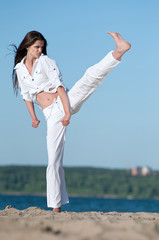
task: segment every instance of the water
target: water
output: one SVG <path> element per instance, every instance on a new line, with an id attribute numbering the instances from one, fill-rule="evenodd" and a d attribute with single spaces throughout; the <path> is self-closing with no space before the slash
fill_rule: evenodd
<path id="1" fill-rule="evenodd" d="M 92 211 L 110 212 L 114 211 L 121 212 L 154 212 L 159 213 L 159 200 L 131 199 L 132 200 L 126 199 L 113 199 L 86 197 L 70 197 L 70 203 L 63 206 L 63 211 L 79 212 Z M 11 206 L 21 210 L 25 209 L 29 207 L 38 207 L 47 210 L 52 210 L 49 208 L 47 208 L 46 201 L 46 197 L 42 196 L 22 196 L 4 195 L 0 195 L 0 210 L 3 210 L 7 205 L 11 205 Z"/>

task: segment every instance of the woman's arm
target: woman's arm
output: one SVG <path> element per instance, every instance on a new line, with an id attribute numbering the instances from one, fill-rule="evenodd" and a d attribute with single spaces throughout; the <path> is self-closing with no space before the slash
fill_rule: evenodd
<path id="1" fill-rule="evenodd" d="M 37 128 L 40 122 L 37 118 L 35 113 L 34 106 L 33 102 L 32 102 L 25 100 L 24 100 L 28 109 L 29 112 L 32 119 L 32 127 Z"/>
<path id="2" fill-rule="evenodd" d="M 64 118 L 61 120 L 61 121 L 63 125 L 63 126 L 67 126 L 70 122 L 71 115 L 70 112 L 70 106 L 69 102 L 68 97 L 65 90 L 62 86 L 59 86 L 57 90 L 57 91 L 62 102 L 65 114 Z"/>

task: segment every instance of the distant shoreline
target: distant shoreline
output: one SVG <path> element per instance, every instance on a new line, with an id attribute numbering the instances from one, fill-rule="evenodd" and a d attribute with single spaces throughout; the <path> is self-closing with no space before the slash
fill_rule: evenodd
<path id="1" fill-rule="evenodd" d="M 33 193 L 29 192 L 31 193 L 27 192 L 29 193 L 25 192 L 3 192 L 1 193 L 0 194 L 1 195 L 9 195 L 14 196 L 12 195 L 19 196 L 46 196 L 46 193 Z M 81 194 L 83 195 L 79 194 L 73 194 L 69 193 L 71 194 L 68 193 L 69 197 L 86 197 L 90 198 L 88 197 L 93 198 L 122 198 L 114 195 L 91 195 Z M 131 198 L 133 197 L 129 197 L 127 198 Z"/>
<path id="2" fill-rule="evenodd" d="M 132 176 L 130 171 L 124 170 L 114 170 L 82 167 L 80 168 L 74 168 L 65 168 L 65 175 L 67 186 L 67 190 L 70 196 L 75 197 L 91 197 L 115 199 L 119 198 L 128 199 L 159 199 L 159 193 L 158 182 L 159 172 L 156 173 L 156 175 L 142 176 Z M 0 193 L 7 195 L 27 195 L 42 196 L 46 196 L 46 169 L 43 167 L 26 167 L 20 166 L 18 167 L 0 167 L 0 177 L 1 181 L 0 188 Z"/>

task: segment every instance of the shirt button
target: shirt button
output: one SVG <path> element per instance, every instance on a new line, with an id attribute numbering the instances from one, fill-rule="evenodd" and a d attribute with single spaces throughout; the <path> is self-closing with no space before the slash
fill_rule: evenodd
<path id="1" fill-rule="evenodd" d="M 31 80 L 34 81 L 34 79 Z"/>

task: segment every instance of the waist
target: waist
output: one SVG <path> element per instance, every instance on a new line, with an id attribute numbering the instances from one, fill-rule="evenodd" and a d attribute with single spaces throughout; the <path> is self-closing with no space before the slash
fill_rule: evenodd
<path id="1" fill-rule="evenodd" d="M 39 93 L 36 95 L 36 100 L 40 105 L 42 109 L 45 109 L 46 108 L 53 103 L 54 99 L 56 99 L 58 97 L 58 93 L 57 92 L 55 93 L 51 93 L 43 91 Z"/>
<path id="2" fill-rule="evenodd" d="M 43 109 L 43 113 L 47 121 L 51 115 L 54 116 L 54 121 L 55 119 L 57 120 L 62 119 L 63 116 L 64 118 L 64 111 L 62 103 L 60 98 L 59 95 L 56 99 L 55 97 L 53 101 L 50 105 Z"/>

